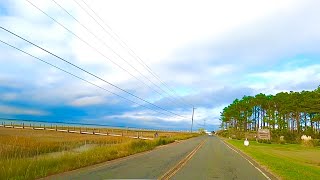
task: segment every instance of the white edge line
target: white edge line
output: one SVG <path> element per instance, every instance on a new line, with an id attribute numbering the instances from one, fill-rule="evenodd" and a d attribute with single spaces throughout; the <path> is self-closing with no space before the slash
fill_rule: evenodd
<path id="1" fill-rule="evenodd" d="M 257 167 L 249 160 L 240 153 L 233 148 L 223 141 L 221 140 L 226 146 L 238 154 L 246 160 L 254 167 L 263 175 L 267 178 L 265 179 L 271 180 L 271 178 L 266 175 L 261 169 Z"/>

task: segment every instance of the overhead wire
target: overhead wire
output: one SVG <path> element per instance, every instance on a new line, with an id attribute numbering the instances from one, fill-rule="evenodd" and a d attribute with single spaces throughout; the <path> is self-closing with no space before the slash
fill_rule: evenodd
<path id="1" fill-rule="evenodd" d="M 149 82 L 162 91 L 166 94 L 170 96 L 167 92 L 162 89 L 162 88 L 152 81 L 140 71 L 136 68 L 128 61 L 125 59 L 118 53 L 112 48 L 108 45 L 100 38 L 95 34 L 86 26 L 82 23 L 75 17 L 65 8 L 61 5 L 55 0 L 50 0 L 53 2 L 66 13 L 79 24 L 88 32 L 93 36 L 101 43 L 109 49 L 118 57 L 131 67 L 133 69 L 137 72 Z M 157 90 L 152 88 L 153 87 L 147 86 L 150 88 L 155 92 L 161 96 L 163 96 L 164 95 Z M 168 100 L 175 104 L 179 106 L 176 101 L 172 101 L 174 100 L 168 98 Z"/>
<path id="2" fill-rule="evenodd" d="M 141 80 L 137 77 L 114 61 L 108 57 L 100 51 L 94 47 L 86 41 L 84 40 L 79 36 L 65 26 L 54 18 L 47 13 L 45 12 L 33 3 L 28 0 L 25 0 L 28 2 L 34 7 L 40 11 L 45 15 L 62 27 L 78 39 L 84 43 L 106 59 L 111 62 L 118 67 L 129 74 L 129 75 L 133 77 L 138 81 L 149 88 L 155 90 L 152 88 L 147 84 L 143 81 Z M 157 93 L 161 95 L 162 94 L 156 91 Z"/>
<path id="3" fill-rule="evenodd" d="M 87 74 L 96 78 L 123 92 L 132 96 L 148 104 L 152 105 L 152 106 L 167 112 L 174 115 L 184 118 L 187 118 L 173 112 L 167 110 L 138 96 L 126 90 L 121 88 L 118 86 L 92 73 L 77 65 L 76 65 L 69 61 L 51 52 L 36 44 L 26 39 L 11 31 L 1 26 L 0 25 L 0 29 L 2 29 L 7 32 L 34 46 L 51 55 L 68 64 L 86 73 Z"/>
<path id="4" fill-rule="evenodd" d="M 83 78 L 57 66 L 31 54 L 23 50 L 8 43 L 0 39 L 0 42 L 7 45 L 8 46 L 21 52 L 42 62 L 55 68 L 76 78 L 81 80 L 85 82 L 101 89 L 111 94 L 128 101 L 132 103 L 136 104 L 140 106 L 151 110 L 158 113 L 165 115 L 168 115 L 164 113 L 153 109 L 144 105 L 131 100 L 125 97 L 111 91 L 103 87 L 89 81 Z"/>
<path id="5" fill-rule="evenodd" d="M 182 101 L 184 105 L 193 106 L 188 103 L 186 103 L 184 99 L 183 99 L 171 88 L 166 83 L 162 81 L 160 77 L 154 73 L 150 67 L 130 48 L 112 29 L 92 8 L 88 5 L 85 1 L 81 0 L 94 15 L 99 18 L 101 22 L 103 22 L 105 26 L 109 28 L 111 31 L 117 38 L 116 38 L 101 25 L 86 9 L 75 0 L 73 0 L 81 9 L 97 23 L 104 31 L 105 32 L 121 45 L 124 49 L 128 49 L 129 50 L 128 53 L 141 65 L 154 77 L 163 85 L 167 87 L 167 89 L 175 94 L 179 99 L 179 101 Z M 158 86 L 161 90 L 167 94 L 167 95 L 172 96 L 171 94 L 168 93 L 159 86 Z M 173 95 L 174 99 L 178 99 L 174 97 Z"/>

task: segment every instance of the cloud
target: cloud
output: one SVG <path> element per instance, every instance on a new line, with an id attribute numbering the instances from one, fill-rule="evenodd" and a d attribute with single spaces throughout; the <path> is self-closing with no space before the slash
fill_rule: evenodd
<path id="1" fill-rule="evenodd" d="M 189 117 L 184 120 L 159 114 L 105 92 L 9 48 L 0 44 L 0 103 L 10 103 L 10 107 L 33 107 L 27 111 L 29 115 L 44 107 L 48 113 L 48 119 L 59 119 L 68 113 L 76 121 L 89 121 L 98 123 L 109 123 L 114 125 L 133 126 L 137 123 L 141 127 L 160 127 L 189 129 L 192 105 L 196 107 L 196 123 L 203 124 L 204 119 L 211 126 L 219 124 L 219 112 L 236 98 L 261 92 L 269 94 L 284 90 L 292 90 L 313 89 L 318 86 L 320 69 L 318 64 L 320 36 L 318 2 L 310 1 L 272 1 L 260 2 L 249 0 L 238 2 L 228 1 L 218 2 L 201 0 L 197 1 L 171 1 L 151 2 L 146 0 L 134 1 L 103 1 L 93 0 L 88 3 L 108 24 L 152 69 L 165 83 L 170 85 L 185 101 L 170 97 L 161 90 L 165 89 L 169 94 L 173 94 L 154 77 L 124 48 L 89 17 L 72 1 L 57 1 L 93 32 L 102 42 L 98 40 L 51 1 L 31 0 L 37 5 L 104 55 L 100 54 L 44 15 L 25 1 L 12 1 L 0 2 L 0 20 L 3 26 L 112 83 L 167 110 Z M 10 43 L 45 60 L 134 101 L 152 108 L 152 106 L 84 73 L 24 42 L 0 30 L 0 39 Z M 16 111 L 5 108 L 7 114 L 14 116 Z M 121 59 L 122 57 L 143 74 L 142 75 Z M 133 77 L 117 66 L 127 70 Z M 162 88 L 155 87 L 153 82 Z M 109 28 L 104 28 L 112 34 Z M 112 52 L 117 52 L 121 57 Z M 111 60 L 119 65 L 114 65 Z M 161 95 L 154 91 L 160 91 Z"/>
<path id="2" fill-rule="evenodd" d="M 0 105 L 0 113 L 8 115 L 26 115 L 41 116 L 46 115 L 49 113 L 47 112 L 36 109 L 31 109 L 16 107 L 8 106 L 4 105 Z"/>
<path id="3" fill-rule="evenodd" d="M 94 97 L 84 97 L 78 98 L 74 100 L 70 103 L 73 106 L 79 106 L 77 107 L 86 106 L 99 105 L 105 103 L 105 101 L 102 97 L 96 96 L 92 96 Z"/>
<path id="4" fill-rule="evenodd" d="M 320 79 L 320 65 L 311 65 L 309 66 L 296 68 L 294 69 L 279 71 L 269 71 L 257 73 L 250 74 L 247 79 L 254 79 L 255 79 L 255 83 L 250 83 L 250 80 L 248 82 L 247 86 L 251 87 L 257 91 L 263 91 L 269 93 L 274 94 L 281 91 L 292 91 L 313 90 L 319 85 Z"/>
<path id="5" fill-rule="evenodd" d="M 166 116 L 162 114 L 163 115 L 160 115 L 157 113 L 153 111 L 147 110 L 148 111 L 144 110 L 142 111 L 134 111 L 126 112 L 122 114 L 107 116 L 103 117 L 106 118 L 118 118 L 135 120 L 144 121 L 148 121 L 152 122 L 153 121 L 157 121 L 162 120 L 160 121 L 175 122 L 188 121 L 189 117 L 188 119 L 189 114 L 181 114 L 186 112 L 180 112 L 176 111 L 173 113 L 179 114 L 184 117 L 178 117 L 171 114 Z M 186 117 L 188 118 L 185 118 Z"/>
<path id="6" fill-rule="evenodd" d="M 18 96 L 16 93 L 5 93 L 0 95 L 0 99 L 4 101 L 9 101 L 16 100 Z"/>

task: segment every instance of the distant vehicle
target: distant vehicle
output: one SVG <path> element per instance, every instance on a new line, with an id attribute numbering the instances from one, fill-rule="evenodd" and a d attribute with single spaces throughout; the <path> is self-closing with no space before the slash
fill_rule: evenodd
<path id="1" fill-rule="evenodd" d="M 213 132 L 210 132 L 206 130 L 205 129 L 205 133 L 210 136 L 214 135 L 211 133 Z"/>

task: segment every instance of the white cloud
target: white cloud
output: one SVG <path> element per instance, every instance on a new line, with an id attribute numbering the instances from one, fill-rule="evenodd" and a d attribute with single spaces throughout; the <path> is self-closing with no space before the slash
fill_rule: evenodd
<path id="1" fill-rule="evenodd" d="M 4 94 L 0 94 L 0 100 L 9 101 L 16 100 L 18 96 L 16 93 L 2 93 Z"/>
<path id="2" fill-rule="evenodd" d="M 125 112 L 121 114 L 117 115 L 111 115 L 103 117 L 106 119 L 113 118 L 129 119 L 133 120 L 150 121 L 158 121 L 160 120 L 166 122 L 189 122 L 189 115 L 191 119 L 191 117 L 189 113 L 178 111 L 173 111 L 173 113 L 179 114 L 184 117 L 175 116 L 171 114 L 169 115 L 158 114 L 157 112 L 148 110 L 143 110 L 139 111 L 135 111 Z M 163 112 L 166 113 L 168 112 Z"/>
<path id="3" fill-rule="evenodd" d="M 320 67 L 303 65 L 299 68 L 273 70 L 284 61 L 290 62 L 294 56 L 306 53 L 319 57 L 320 27 L 318 21 L 318 2 L 310 1 L 256 1 L 252 0 L 238 1 L 161 1 L 157 2 L 145 0 L 132 1 L 128 0 L 110 1 L 93 0 L 88 3 L 157 74 L 167 83 L 172 85 L 182 95 L 197 106 L 196 113 L 200 122 L 205 119 L 215 124 L 223 105 L 229 102 L 231 98 L 240 97 L 246 93 L 252 93 L 251 88 L 258 92 L 272 93 L 282 90 L 294 89 L 298 90 L 312 88 L 319 80 Z M 176 118 L 167 117 L 147 111 L 134 111 L 121 109 L 130 104 L 82 82 L 70 77 L 34 60 L 0 45 L 0 85 L 21 90 L 16 95 L 8 93 L 1 96 L 2 100 L 27 100 L 54 105 L 63 104 L 85 109 L 94 105 L 115 104 L 121 112 L 120 118 L 150 120 L 157 119 L 174 122 L 181 121 Z M 190 109 L 174 106 L 165 99 L 159 99 L 159 95 L 97 53 L 25 1 L 9 1 L 7 7 L 10 13 L 0 17 L 2 25 L 66 59 L 143 98 L 155 101 L 165 109 L 190 117 Z M 56 0 L 100 38 L 104 40 L 102 44 L 50 0 L 30 0 L 109 58 L 149 85 L 161 92 L 104 45 L 109 46 L 136 68 L 155 82 L 159 83 L 113 39 L 106 33 L 72 1 Z M 117 93 L 120 91 L 75 69 L 0 30 L 0 38 L 48 61 Z M 261 82 L 252 82 L 256 78 Z"/>
<path id="4" fill-rule="evenodd" d="M 320 65 L 309 65 L 311 66 L 302 67 L 289 70 L 277 71 L 269 71 L 258 73 L 249 74 L 248 79 L 255 79 L 258 81 L 254 82 L 248 82 L 247 86 L 252 88 L 259 92 L 264 92 L 272 94 L 282 91 L 289 91 L 294 90 L 298 91 L 307 90 L 311 90 L 315 89 L 320 81 Z M 307 86 L 304 83 L 308 83 L 312 86 L 310 88 Z M 303 84 L 303 86 L 300 85 Z"/>
<path id="5" fill-rule="evenodd" d="M 10 106 L 4 105 L 0 105 L 0 113 L 8 115 L 28 115 L 41 116 L 49 114 L 48 112 L 43 111 L 36 109 L 23 108 Z"/>
<path id="6" fill-rule="evenodd" d="M 99 96 L 94 96 L 92 97 L 86 97 L 78 98 L 74 100 L 70 103 L 73 106 L 86 106 L 99 105 L 105 103 L 105 99 Z"/>

